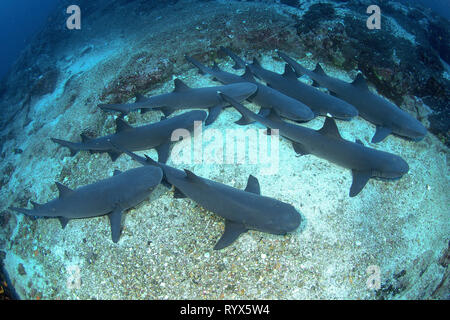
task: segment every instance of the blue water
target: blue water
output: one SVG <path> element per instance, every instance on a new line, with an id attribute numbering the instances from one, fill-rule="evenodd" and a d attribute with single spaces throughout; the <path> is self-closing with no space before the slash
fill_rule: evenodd
<path id="1" fill-rule="evenodd" d="M 0 41 L 2 49 L 0 53 L 0 80 L 7 73 L 11 66 L 26 46 L 33 35 L 40 29 L 59 0 L 2 0 L 0 4 Z M 438 14 L 450 20 L 450 9 L 449 0 L 413 0 L 417 3 L 420 3 L 422 6 L 430 8 Z M 400 0 L 400 2 L 406 3 L 412 0 Z"/>
<path id="2" fill-rule="evenodd" d="M 0 52 L 0 80 L 6 74 L 11 66 L 18 57 L 20 53 L 26 46 L 34 34 L 42 28 L 48 16 L 52 11 L 59 0 L 2 0 L 0 3 L 0 41 L 2 50 Z"/>

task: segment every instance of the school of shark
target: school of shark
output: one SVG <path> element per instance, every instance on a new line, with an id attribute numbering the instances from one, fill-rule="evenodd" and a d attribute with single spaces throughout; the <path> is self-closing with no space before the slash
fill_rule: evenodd
<path id="1" fill-rule="evenodd" d="M 428 132 L 418 120 L 386 99 L 371 91 L 363 75 L 359 73 L 352 83 L 328 76 L 318 63 L 313 71 L 307 69 L 285 53 L 277 51 L 279 57 L 285 61 L 285 72 L 281 74 L 265 69 L 256 58 L 251 62 L 246 62 L 227 48 L 221 47 L 221 51 L 235 62 L 233 69 L 245 69 L 243 76 L 221 70 L 215 62 L 211 68 L 188 55 L 184 57 L 203 75 L 209 75 L 221 85 L 201 88 L 191 88 L 179 79 L 174 79 L 174 88 L 172 92 L 149 97 L 138 95 L 134 103 L 97 105 L 105 112 L 117 112 L 116 133 L 96 138 L 90 138 L 82 134 L 80 142 L 67 141 L 59 137 L 51 137 L 52 141 L 70 150 L 71 157 L 81 151 L 108 153 L 113 162 L 123 153 L 143 166 L 122 172 L 116 170 L 113 176 L 73 190 L 56 181 L 59 197 L 43 205 L 32 201 L 33 209 L 11 207 L 10 209 L 28 216 L 59 219 L 63 229 L 70 220 L 108 215 L 111 227 L 112 242 L 120 241 L 122 215 L 127 210 L 146 200 L 159 184 L 172 189 L 175 199 L 189 198 L 205 209 L 224 218 L 225 230 L 213 249 L 219 250 L 228 247 L 242 234 L 251 229 L 277 235 L 283 235 L 295 231 L 302 223 L 302 214 L 291 205 L 261 194 L 258 178 L 250 175 L 245 189 L 241 190 L 222 183 L 204 178 L 185 168 L 177 168 L 167 165 L 172 144 L 171 135 L 177 129 L 192 131 L 196 121 L 208 126 L 213 123 L 224 108 L 232 107 L 241 117 L 236 123 L 243 126 L 258 123 L 267 127 L 267 134 L 276 129 L 283 138 L 287 139 L 298 156 L 313 155 L 352 171 L 352 180 L 348 196 L 355 197 L 360 193 L 370 179 L 398 180 L 410 171 L 408 163 L 398 155 L 365 146 L 357 137 L 354 141 L 343 140 L 335 120 L 348 121 L 359 116 L 377 127 L 371 143 L 378 143 L 391 134 L 401 139 L 420 142 Z M 124 115 L 136 111 L 160 111 L 164 115 L 159 122 L 134 128 L 124 120 Z M 314 130 L 301 125 L 319 116 L 325 118 L 322 129 Z M 133 152 L 156 149 L 158 156 L 157 161 L 146 155 L 143 157 Z M 260 109 L 258 115 L 244 106 L 245 101 L 259 105 Z M 312 86 L 297 79 L 305 74 L 314 82 Z M 197 109 L 174 116 L 170 117 L 175 110 Z"/>

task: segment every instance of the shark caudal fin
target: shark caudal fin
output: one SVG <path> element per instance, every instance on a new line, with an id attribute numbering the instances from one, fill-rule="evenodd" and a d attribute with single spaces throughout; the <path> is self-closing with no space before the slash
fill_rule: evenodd
<path id="1" fill-rule="evenodd" d="M 232 68 L 236 70 L 239 69 L 244 69 L 246 65 L 246 62 L 234 53 L 229 49 L 222 46 L 221 45 L 220 50 L 231 58 L 235 63 L 235 64 Z"/>
<path id="2" fill-rule="evenodd" d="M 122 115 L 123 116 L 128 114 L 131 110 L 131 105 L 134 105 L 132 104 L 99 104 L 98 107 L 104 111 L 109 111 L 120 112 Z"/>
<path id="3" fill-rule="evenodd" d="M 61 146 L 69 148 L 70 152 L 71 152 L 70 156 L 75 156 L 81 149 L 79 145 L 79 143 L 76 143 L 59 139 L 53 138 L 51 138 L 52 141 L 56 143 L 61 145 Z"/>
<path id="4" fill-rule="evenodd" d="M 207 71 L 209 71 L 207 67 L 195 59 L 187 55 L 184 55 L 185 59 L 199 69 L 199 74 L 203 74 L 210 73 Z"/>
<path id="5" fill-rule="evenodd" d="M 32 201 L 30 201 L 33 206 L 33 209 L 27 209 L 15 207 L 9 207 L 9 209 L 26 215 L 29 216 L 36 216 L 35 208 L 36 209 L 37 209 L 42 205 Z"/>
<path id="6" fill-rule="evenodd" d="M 33 210 L 31 209 L 27 209 L 15 207 L 9 207 L 9 211 L 10 210 L 20 213 L 24 214 L 28 216 L 32 216 L 33 214 L 32 215 Z"/>
<path id="7" fill-rule="evenodd" d="M 233 107 L 241 114 L 241 118 L 239 120 L 235 121 L 236 124 L 241 125 L 245 125 L 254 122 L 254 119 L 253 119 L 248 115 L 252 113 L 251 112 L 237 101 L 221 92 L 218 92 L 218 96 L 224 101 L 228 103 Z"/>

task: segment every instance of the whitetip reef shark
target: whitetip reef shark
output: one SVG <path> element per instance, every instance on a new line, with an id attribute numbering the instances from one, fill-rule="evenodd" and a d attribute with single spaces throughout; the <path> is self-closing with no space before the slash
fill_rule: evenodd
<path id="1" fill-rule="evenodd" d="M 315 70 L 311 71 L 303 67 L 283 52 L 278 51 L 279 56 L 287 62 L 296 71 L 296 76 L 307 75 L 316 83 L 332 92 L 341 99 L 355 106 L 358 110 L 360 116 L 366 120 L 376 125 L 376 131 L 372 139 L 371 143 L 377 143 L 383 140 L 391 133 L 417 141 L 422 140 L 428 131 L 422 124 L 422 123 L 406 112 L 387 100 L 371 92 L 363 75 L 359 73 L 353 82 L 349 83 L 344 81 L 327 75 L 319 64 L 317 63 Z"/>
<path id="2" fill-rule="evenodd" d="M 302 155 L 312 154 L 348 169 L 352 170 L 353 181 L 349 193 L 350 197 L 357 196 L 367 183 L 370 178 L 396 179 L 400 178 L 409 171 L 409 167 L 405 160 L 398 156 L 390 153 L 366 147 L 357 139 L 355 143 L 342 138 L 333 118 L 329 117 L 326 118 L 323 126 L 320 130 L 315 130 L 298 125 L 285 122 L 280 119 L 273 113 L 265 118 L 254 113 L 235 100 L 219 92 L 218 94 L 229 103 L 241 114 L 244 119 L 250 118 L 262 124 L 271 129 L 279 129 L 279 134 L 291 141 L 294 149 L 297 154 Z"/>
<path id="3" fill-rule="evenodd" d="M 215 250 L 220 250 L 232 244 L 241 234 L 251 230 L 255 230 L 278 235 L 283 235 L 296 230 L 301 222 L 301 215 L 293 206 L 275 199 L 261 195 L 259 182 L 254 176 L 250 175 L 245 190 L 242 190 L 198 176 L 186 169 L 180 170 L 153 160 L 149 157 L 144 158 L 124 149 L 122 151 L 145 166 L 148 165 L 161 167 L 163 174 L 163 180 L 166 184 L 175 187 L 174 198 L 190 198 L 205 209 L 225 218 L 225 231 L 214 247 Z"/>
<path id="4" fill-rule="evenodd" d="M 314 87 L 306 84 L 298 80 L 294 70 L 286 63 L 284 73 L 280 74 L 264 69 L 256 58 L 253 59 L 253 63 L 249 64 L 244 61 L 228 49 L 221 47 L 222 50 L 236 62 L 234 68 L 244 68 L 247 66 L 255 77 L 265 82 L 270 87 L 281 92 L 286 95 L 303 103 L 309 107 L 315 114 L 325 116 L 330 115 L 338 119 L 345 120 L 349 120 L 358 115 L 357 109 L 350 104 L 329 94 L 325 93 Z"/>
<path id="5" fill-rule="evenodd" d="M 271 109 L 273 109 L 282 117 L 295 121 L 305 122 L 314 118 L 314 114 L 309 107 L 301 102 L 286 95 L 261 83 L 257 82 L 253 75 L 248 67 L 246 67 L 245 73 L 241 76 L 221 70 L 216 64 L 211 68 L 204 65 L 192 57 L 185 55 L 185 58 L 191 63 L 199 69 L 200 74 L 209 74 L 213 76 L 213 80 L 217 80 L 224 84 L 227 84 L 243 82 L 250 82 L 255 84 L 258 88 L 256 92 L 251 96 L 247 100 L 260 106 L 261 108 L 259 114 L 263 116 L 268 115 Z"/>
<path id="6" fill-rule="evenodd" d="M 172 132 L 177 129 L 186 129 L 190 131 L 194 130 L 194 124 L 196 121 L 203 122 L 208 114 L 202 110 L 194 110 L 170 118 L 164 119 L 158 122 L 138 127 L 133 127 L 120 118 L 116 118 L 116 133 L 101 137 L 91 139 L 82 134 L 81 136 L 82 142 L 73 142 L 52 138 L 52 141 L 70 149 L 72 157 L 80 150 L 86 150 L 92 152 L 107 152 L 114 162 L 121 154 L 121 151 L 114 149 L 111 142 L 117 145 L 132 151 L 146 150 L 154 148 L 158 151 L 158 161 L 165 163 L 169 157 Z"/>
<path id="7" fill-rule="evenodd" d="M 104 215 L 108 215 L 111 225 L 112 239 L 114 243 L 119 241 L 121 230 L 121 223 L 122 213 L 126 210 L 135 206 L 147 198 L 161 181 L 163 174 L 161 168 L 154 166 L 144 166 L 122 172 L 118 170 L 114 171 L 114 176 L 99 181 L 73 190 L 57 182 L 56 184 L 59 191 L 59 197 L 44 204 L 38 204 L 31 201 L 35 209 L 27 209 L 12 207 L 10 209 L 28 216 L 33 216 L 59 219 L 64 229 L 69 220 L 95 217 Z"/>
<path id="8" fill-rule="evenodd" d="M 191 88 L 179 79 L 175 79 L 174 84 L 175 88 L 172 92 L 148 97 L 137 95 L 135 103 L 117 104 L 99 104 L 98 107 L 106 111 L 115 111 L 120 112 L 124 115 L 132 111 L 141 110 L 141 111 L 156 110 L 162 111 L 166 117 L 177 110 L 186 109 L 208 109 L 209 113 L 204 125 L 209 125 L 215 121 L 223 108 L 228 106 L 218 98 L 216 92 L 219 91 L 225 92 L 237 100 L 240 101 L 244 100 L 255 93 L 258 87 L 255 84 L 248 82 L 235 83 L 221 86 L 206 87 L 200 88 Z"/>

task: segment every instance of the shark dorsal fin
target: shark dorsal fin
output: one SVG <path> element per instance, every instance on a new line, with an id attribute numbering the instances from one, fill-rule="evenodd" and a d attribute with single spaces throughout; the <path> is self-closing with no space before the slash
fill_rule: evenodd
<path id="1" fill-rule="evenodd" d="M 326 74 L 322 67 L 321 67 L 319 63 L 317 63 L 315 69 L 314 68 L 313 72 L 319 75 L 326 76 Z"/>
<path id="2" fill-rule="evenodd" d="M 214 61 L 212 68 L 213 71 L 220 71 L 220 69 L 217 63 Z"/>
<path id="3" fill-rule="evenodd" d="M 245 68 L 245 72 L 241 77 L 246 80 L 252 82 L 256 81 L 255 80 L 255 79 L 251 71 L 249 66 L 246 66 Z"/>
<path id="4" fill-rule="evenodd" d="M 30 200 L 31 204 L 32 204 L 34 209 L 37 209 L 42 205 L 38 203 Z"/>
<path id="5" fill-rule="evenodd" d="M 139 93 L 137 95 L 136 93 L 135 102 L 136 103 L 141 102 L 147 98 L 143 95 Z"/>
<path id="6" fill-rule="evenodd" d="M 85 133 L 81 133 L 80 135 L 82 142 L 82 143 L 86 143 L 88 141 L 92 139 L 88 137 Z"/>
<path id="7" fill-rule="evenodd" d="M 259 67 L 261 67 L 261 65 L 258 59 L 257 58 L 253 58 L 253 65 Z"/>
<path id="8" fill-rule="evenodd" d="M 203 182 L 203 180 L 199 177 L 189 170 L 188 169 L 184 169 L 185 173 L 186 173 L 187 179 L 193 182 Z"/>
<path id="9" fill-rule="evenodd" d="M 359 73 L 356 77 L 354 81 L 353 80 L 352 85 L 356 87 L 361 89 L 368 90 L 368 86 L 366 81 L 362 73 Z"/>
<path id="10" fill-rule="evenodd" d="M 174 92 L 179 92 L 186 91 L 190 89 L 190 87 L 186 85 L 183 81 L 177 78 L 177 79 L 174 80 L 174 84 L 175 88 L 174 87 Z"/>
<path id="11" fill-rule="evenodd" d="M 133 129 L 133 127 L 129 125 L 126 121 L 121 118 L 118 117 L 116 120 L 116 132 L 120 132 L 128 130 Z"/>
<path id="12" fill-rule="evenodd" d="M 317 131 L 320 132 L 322 134 L 337 138 L 342 139 L 335 121 L 332 117 L 326 117 L 323 127 Z"/>
<path id="13" fill-rule="evenodd" d="M 123 172 L 117 169 L 115 170 L 114 171 L 113 176 L 114 176 L 118 175 L 122 173 Z"/>
<path id="14" fill-rule="evenodd" d="M 294 80 L 294 79 L 297 80 L 297 77 L 295 72 L 289 64 L 285 64 L 285 67 L 284 72 L 282 76 L 287 79 Z"/>
<path id="15" fill-rule="evenodd" d="M 253 193 L 260 195 L 260 185 L 258 179 L 252 175 L 249 175 L 248 181 L 246 186 L 245 191 Z"/>
<path id="16" fill-rule="evenodd" d="M 231 221 L 229 220 L 225 220 L 225 229 L 223 234 L 216 244 L 214 248 L 214 250 L 219 250 L 224 248 L 232 244 L 240 235 L 241 234 L 247 231 L 247 229 L 243 224 L 236 222 Z"/>
<path id="17" fill-rule="evenodd" d="M 62 184 L 58 182 L 55 182 L 56 185 L 58 189 L 59 193 L 59 198 L 62 198 L 72 193 L 73 191 L 73 190 Z"/>

